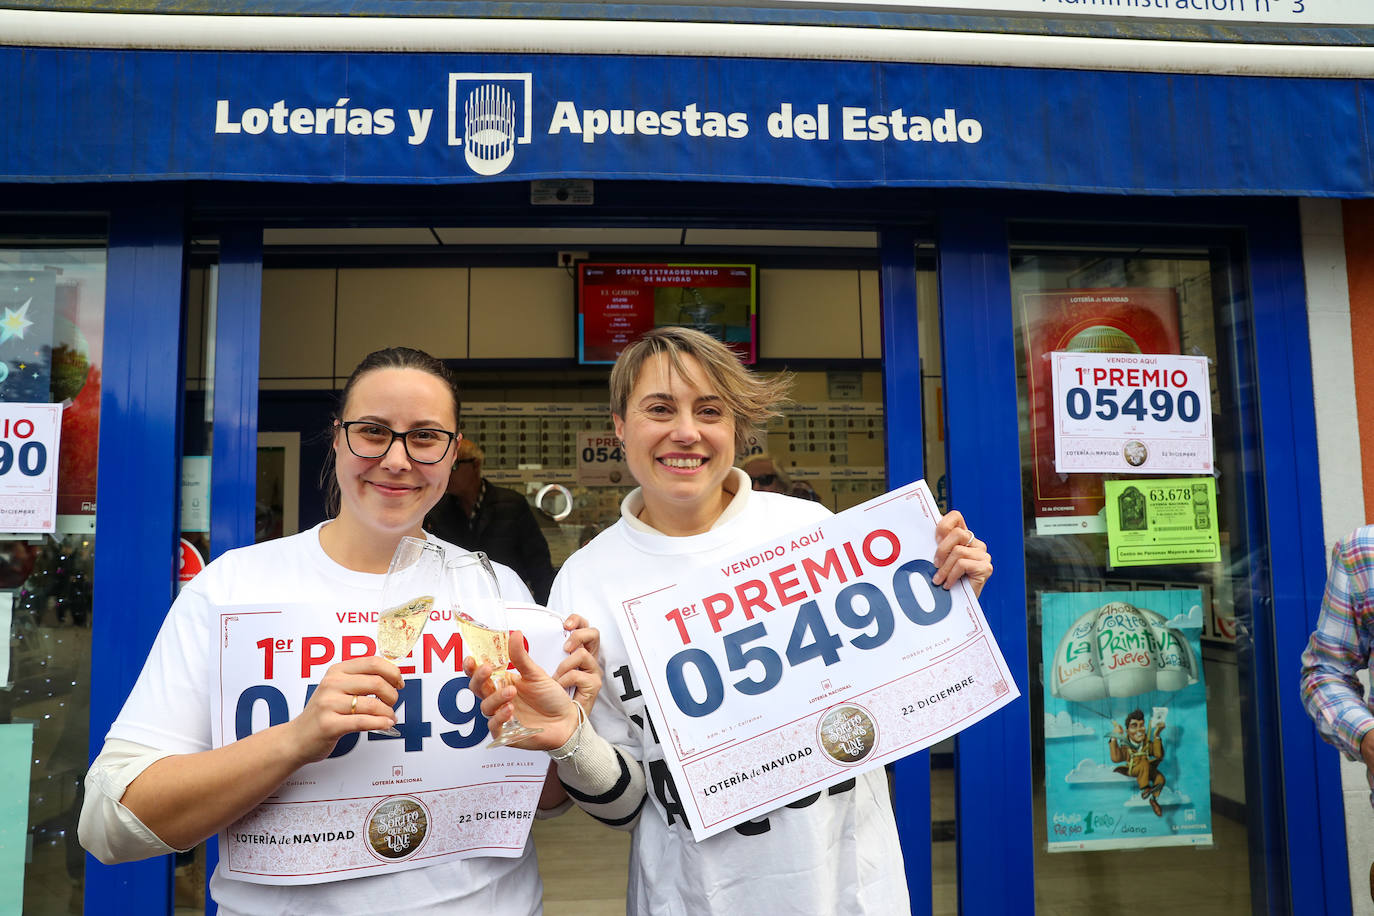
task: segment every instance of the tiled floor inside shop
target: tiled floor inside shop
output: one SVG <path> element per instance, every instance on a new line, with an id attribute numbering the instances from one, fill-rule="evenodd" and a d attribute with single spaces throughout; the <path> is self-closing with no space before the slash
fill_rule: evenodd
<path id="1" fill-rule="evenodd" d="M 546 916 L 623 916 L 625 910 L 626 872 L 629 850 L 629 833 L 608 828 L 592 819 L 578 808 L 574 807 L 565 814 L 553 819 L 535 821 L 533 831 L 545 891 L 544 910 Z"/>

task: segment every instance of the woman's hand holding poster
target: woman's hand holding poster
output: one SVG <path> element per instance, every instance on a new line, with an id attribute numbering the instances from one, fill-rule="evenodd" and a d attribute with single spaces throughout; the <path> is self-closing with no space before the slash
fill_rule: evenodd
<path id="1" fill-rule="evenodd" d="M 1020 696 L 971 588 L 962 579 L 947 590 L 931 583 L 938 508 L 924 481 L 918 481 L 802 530 L 760 544 L 710 568 L 694 567 L 660 588 L 628 600 L 614 611 L 665 751 L 698 840 L 934 744 L 1001 708 Z"/>

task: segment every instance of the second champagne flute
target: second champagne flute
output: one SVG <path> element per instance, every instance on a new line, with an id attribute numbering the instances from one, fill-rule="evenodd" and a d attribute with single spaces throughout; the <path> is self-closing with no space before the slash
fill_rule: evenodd
<path id="1" fill-rule="evenodd" d="M 509 678 L 519 676 L 508 671 L 510 626 L 508 610 L 501 597 L 495 573 L 485 553 L 475 552 L 447 557 L 446 564 L 448 593 L 454 600 L 455 619 L 463 641 L 463 655 L 473 657 L 478 665 L 487 664 L 492 668 L 492 682 L 499 688 L 505 685 Z M 499 735 L 494 733 L 488 747 L 506 746 L 543 730 L 525 726 L 513 716 L 500 729 Z"/>

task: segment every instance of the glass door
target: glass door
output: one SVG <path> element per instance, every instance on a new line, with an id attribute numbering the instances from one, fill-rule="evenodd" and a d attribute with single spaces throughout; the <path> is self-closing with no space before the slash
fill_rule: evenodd
<path id="1" fill-rule="evenodd" d="M 463 515 L 430 530 L 460 545 L 483 549 L 520 572 L 519 557 L 500 556 L 502 532 L 484 523 L 481 500 L 503 488 L 531 502 L 539 539 L 548 545 L 545 564 L 557 568 L 573 551 L 620 517 L 620 501 L 635 484 L 617 453 L 607 402 L 608 365 L 580 364 L 574 331 L 577 325 L 576 270 L 559 264 L 554 250 L 494 251 L 491 233 L 440 228 L 443 250 L 390 252 L 385 232 L 372 233 L 370 247 L 291 251 L 306 232 L 269 230 L 262 285 L 261 396 L 262 435 L 294 435 L 299 443 L 300 526 L 311 527 L 323 517 L 318 481 L 324 441 L 319 429 L 345 376 L 362 356 L 381 343 L 417 345 L 446 360 L 458 377 L 463 397 L 461 452 L 448 489 Z M 764 486 L 787 489 L 840 511 L 884 492 L 886 430 L 877 275 L 872 233 L 836 233 L 835 248 L 814 250 L 815 233 L 751 230 L 755 251 L 731 237 L 694 244 L 694 231 L 672 230 L 570 230 L 557 243 L 546 230 L 530 236 L 543 244 L 578 250 L 580 262 L 750 264 L 758 271 L 758 370 L 795 375 L 795 403 L 776 421 L 756 432 L 745 467 Z M 533 825 L 549 912 L 623 913 L 628 839 L 577 812 Z M 631 690 L 628 669 L 606 672 L 606 690 Z M 273 506 L 265 477 L 259 476 L 258 502 Z M 377 307 L 386 308 L 386 339 L 378 341 Z"/>
<path id="2" fill-rule="evenodd" d="M 1051 230 L 1023 226 L 1012 233 L 1011 288 L 1016 334 L 1026 581 L 1037 910 L 1058 913 L 1131 910 L 1147 892 L 1152 905 L 1213 913 L 1263 912 L 1266 906 L 1258 858 L 1253 725 L 1252 620 L 1269 558 L 1254 510 L 1257 423 L 1243 399 L 1249 361 L 1235 332 L 1247 307 L 1230 241 L 1153 247 L 1130 238 L 1114 243 L 1036 243 Z M 1103 443 L 1070 435 L 1068 421 L 1086 415 L 1115 430 L 1170 420 L 1176 439 L 1124 438 L 1120 457 L 1095 455 Z M 1201 392 L 1171 383 L 1197 366 Z M 1076 471 L 1089 453 L 1116 471 Z M 1077 387 L 1066 380 L 1080 363 L 1094 380 Z M 1215 444 L 1187 439 L 1210 420 Z"/>

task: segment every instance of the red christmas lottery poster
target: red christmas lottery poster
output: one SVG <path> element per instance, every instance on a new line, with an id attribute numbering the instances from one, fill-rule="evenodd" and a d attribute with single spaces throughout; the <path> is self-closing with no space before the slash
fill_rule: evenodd
<path id="1" fill-rule="evenodd" d="M 1060 351 L 1095 353 L 1178 354 L 1181 345 L 1176 293 L 1170 288 L 1122 288 L 1043 291 L 1023 294 L 1021 303 L 1026 352 L 1032 452 L 1031 491 L 1038 534 L 1105 532 L 1102 474 L 1059 474 L 1055 468 L 1051 352 Z"/>

